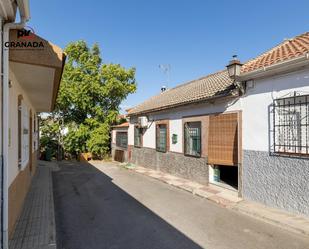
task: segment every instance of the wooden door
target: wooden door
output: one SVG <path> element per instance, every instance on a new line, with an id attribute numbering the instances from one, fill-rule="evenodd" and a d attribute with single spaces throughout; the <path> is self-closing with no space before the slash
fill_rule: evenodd
<path id="1" fill-rule="evenodd" d="M 223 114 L 211 115 L 209 118 L 209 129 L 208 152 L 208 163 L 211 164 L 234 166 L 238 164 L 238 113 L 232 113 L 230 114 Z"/>

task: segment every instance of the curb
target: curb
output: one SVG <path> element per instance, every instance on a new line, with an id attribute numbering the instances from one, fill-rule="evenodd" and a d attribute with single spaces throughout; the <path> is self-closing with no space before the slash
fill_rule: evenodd
<path id="1" fill-rule="evenodd" d="M 49 174 L 50 182 L 50 212 L 51 222 L 49 227 L 50 233 L 50 241 L 48 245 L 48 249 L 49 248 L 57 249 L 57 244 L 56 229 L 55 212 L 54 201 L 53 188 L 52 171 L 56 171 L 60 169 L 50 168 Z M 58 165 L 57 163 L 57 167 L 59 167 Z"/>
<path id="2" fill-rule="evenodd" d="M 267 207 L 261 205 L 260 209 L 263 210 L 263 209 L 271 216 L 271 212 L 274 212 L 273 216 L 277 215 L 281 216 L 287 220 L 287 222 L 281 222 L 280 217 L 277 219 L 273 219 L 264 215 L 261 211 L 260 213 L 252 211 L 250 208 L 243 206 L 242 208 L 241 204 L 245 201 L 242 201 L 235 202 L 216 195 L 210 192 L 205 191 L 197 187 L 192 186 L 181 183 L 164 178 L 157 177 L 153 177 L 147 174 L 138 171 L 133 167 L 127 169 L 134 171 L 134 172 L 151 178 L 167 184 L 195 195 L 208 200 L 220 206 L 251 217 L 256 219 L 276 226 L 282 229 L 286 230 L 305 236 L 309 236 L 309 219 L 303 218 L 300 216 L 293 215 L 280 210 L 276 210 L 272 211 Z M 308 229 L 304 229 L 300 228 L 301 224 L 299 226 L 290 224 L 299 219 L 301 223 L 306 223 L 305 226 L 308 226 Z"/>
<path id="3" fill-rule="evenodd" d="M 248 209 L 240 207 L 236 205 L 237 206 L 232 207 L 231 209 L 235 211 L 251 217 L 265 222 L 276 226 L 282 229 L 286 230 L 299 234 L 306 236 L 309 236 L 309 230 L 300 228 L 292 225 L 288 222 L 282 223 L 284 222 L 280 222 L 280 220 L 272 219 L 266 216 L 261 214 L 262 213 L 253 212 Z"/>
<path id="4" fill-rule="evenodd" d="M 151 178 L 167 184 L 190 193 L 201 198 L 206 199 L 216 204 L 225 208 L 230 208 L 236 205 L 237 205 L 237 203 L 224 198 L 223 197 L 215 196 L 215 194 L 205 191 L 204 191 L 198 187 L 196 187 L 188 185 L 181 183 L 176 183 L 176 182 L 169 179 L 163 179 L 159 177 L 153 177 L 147 174 L 142 173 L 138 171 L 136 171 L 134 167 L 129 167 L 131 168 L 126 168 L 133 171 L 135 171 L 134 172 Z"/>

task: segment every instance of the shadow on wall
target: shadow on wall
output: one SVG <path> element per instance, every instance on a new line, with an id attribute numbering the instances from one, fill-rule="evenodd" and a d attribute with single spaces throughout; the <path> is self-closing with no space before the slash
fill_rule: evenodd
<path id="1" fill-rule="evenodd" d="M 60 171 L 53 172 L 54 192 L 54 196 L 56 215 L 58 248 L 91 249 L 103 248 L 110 249 L 176 249 L 201 249 L 201 247 L 187 237 L 154 213 L 120 188 L 112 183 L 112 179 L 88 163 L 79 164 L 67 162 L 64 162 Z"/>

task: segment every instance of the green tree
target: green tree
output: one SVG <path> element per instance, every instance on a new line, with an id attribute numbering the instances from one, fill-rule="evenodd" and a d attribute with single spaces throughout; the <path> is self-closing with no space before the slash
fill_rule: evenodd
<path id="1" fill-rule="evenodd" d="M 85 41 L 78 41 L 69 44 L 65 50 L 67 57 L 67 61 L 65 66 L 56 104 L 56 112 L 63 120 L 64 126 L 68 127 L 68 132 L 65 136 L 64 141 L 64 149 L 68 152 L 75 154 L 82 152 L 91 152 L 99 156 L 101 156 L 108 152 L 110 139 L 109 135 L 110 125 L 115 122 L 119 113 L 119 105 L 128 95 L 136 91 L 135 70 L 134 68 L 127 69 L 118 64 L 106 64 L 102 63 L 99 46 L 95 43 L 90 49 L 87 45 Z"/>
<path id="2" fill-rule="evenodd" d="M 52 154 L 51 155 L 52 157 L 56 157 L 56 152 L 58 148 L 59 142 L 58 140 L 59 136 L 59 123 L 56 118 L 52 115 L 44 118 L 40 118 L 39 122 L 40 122 L 40 152 L 46 155 L 47 148 L 48 149 L 50 150 Z"/>

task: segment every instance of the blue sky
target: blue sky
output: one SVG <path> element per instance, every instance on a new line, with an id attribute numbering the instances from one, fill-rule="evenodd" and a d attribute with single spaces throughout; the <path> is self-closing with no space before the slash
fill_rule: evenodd
<path id="1" fill-rule="evenodd" d="M 70 42 L 83 39 L 90 45 L 96 42 L 100 45 L 104 62 L 109 63 L 118 63 L 126 67 L 135 67 L 138 86 L 137 92 L 129 97 L 122 104 L 123 108 L 131 107 L 160 92 L 160 86 L 166 85 L 167 77 L 159 68 L 159 64 L 171 64 L 169 88 L 200 77 L 224 68 L 233 54 L 238 54 L 241 61 L 245 61 L 274 46 L 285 38 L 289 38 L 309 30 L 309 0 L 280 1 L 264 0 L 249 1 L 229 0 L 144 0 L 89 0 L 85 1 L 71 0 L 56 0 L 50 1 L 30 0 L 31 14 L 31 20 L 28 24 L 40 35 L 63 48 Z"/>

